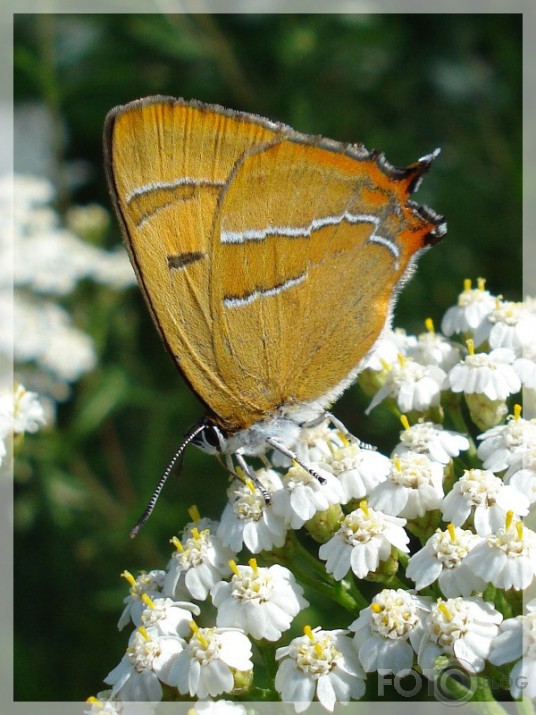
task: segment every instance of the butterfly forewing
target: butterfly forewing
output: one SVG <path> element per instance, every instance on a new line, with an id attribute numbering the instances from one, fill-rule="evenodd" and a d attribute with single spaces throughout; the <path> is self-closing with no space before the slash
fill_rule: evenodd
<path id="1" fill-rule="evenodd" d="M 245 121 L 231 112 L 208 111 L 202 104 L 157 99 L 149 102 L 143 100 L 117 109 L 109 115 L 105 132 L 108 178 L 117 212 L 123 226 L 125 241 L 154 320 L 168 349 L 200 398 L 223 420 L 231 420 L 240 399 L 223 381 L 214 357 L 213 338 L 215 330 L 210 304 L 210 283 L 213 266 L 212 230 L 217 202 L 236 162 L 246 149 L 272 141 L 282 130 L 249 120 Z M 241 404 L 247 414 L 247 397 Z"/>

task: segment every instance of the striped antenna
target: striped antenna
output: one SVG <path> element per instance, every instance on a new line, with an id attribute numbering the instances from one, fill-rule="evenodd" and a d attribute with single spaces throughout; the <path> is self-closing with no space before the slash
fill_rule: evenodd
<path id="1" fill-rule="evenodd" d="M 134 526 L 130 531 L 130 538 L 135 538 L 142 527 L 146 523 L 153 511 L 162 490 L 171 472 L 177 463 L 180 471 L 185 448 L 201 433 L 207 428 L 208 424 L 204 421 L 195 425 L 185 436 L 181 444 L 173 456 L 161 477 L 143 513 Z"/>

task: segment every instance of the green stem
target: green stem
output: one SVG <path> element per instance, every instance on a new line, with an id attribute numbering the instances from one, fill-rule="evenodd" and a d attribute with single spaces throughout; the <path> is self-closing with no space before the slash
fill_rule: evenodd
<path id="1" fill-rule="evenodd" d="M 427 542 L 429 536 L 416 522 L 408 521 L 405 527 L 408 531 L 419 539 L 423 545 Z"/>
<path id="2" fill-rule="evenodd" d="M 254 687 L 249 692 L 247 696 L 247 700 L 251 700 L 252 702 L 269 701 L 273 701 L 278 699 L 274 691 L 269 689 L 264 688 Z"/>
<path id="3" fill-rule="evenodd" d="M 473 441 L 469 427 L 466 422 L 461 409 L 461 404 L 458 400 L 456 403 L 448 402 L 445 406 L 452 423 L 456 431 L 465 434 L 468 438 L 470 446 L 466 453 L 466 457 L 472 462 L 477 458 L 477 450 L 474 441 Z"/>
<path id="4" fill-rule="evenodd" d="M 499 704 L 495 699 L 491 690 L 488 679 L 484 677 L 478 677 L 478 686 L 469 703 L 474 704 L 482 702 L 486 703 L 485 711 L 486 715 L 506 715 L 506 711 Z"/>
<path id="5" fill-rule="evenodd" d="M 343 594 L 346 594 L 347 599 L 351 598 L 354 605 L 350 610 L 355 613 L 356 609 L 360 611 L 370 605 L 369 600 L 362 594 L 353 580 L 344 579 L 339 582 L 335 582 L 335 588 Z M 350 603 L 349 599 L 348 603 Z"/>
<path id="6" fill-rule="evenodd" d="M 369 605 L 368 601 L 361 593 L 353 581 L 345 579 L 339 582 L 326 572 L 323 564 L 306 549 L 299 541 L 294 532 L 290 532 L 284 549 L 274 549 L 270 552 L 264 552 L 264 560 L 268 562 L 284 564 L 290 569 L 301 584 L 309 586 L 317 592 L 337 603 L 351 613 L 356 613 Z"/>
<path id="7" fill-rule="evenodd" d="M 302 563 L 309 567 L 317 575 L 318 579 L 311 579 L 310 575 L 306 575 L 311 586 L 317 589 L 322 585 L 324 594 L 337 602 L 349 611 L 354 612 L 368 606 L 368 601 L 361 593 L 353 580 L 349 580 L 337 581 L 326 572 L 324 565 L 307 550 L 295 536 L 294 540 L 295 552 L 295 558 L 292 565 L 303 574 Z"/>
<path id="8" fill-rule="evenodd" d="M 255 641 L 258 649 L 262 656 L 264 664 L 268 673 L 269 681 L 273 683 L 275 681 L 275 677 L 277 670 L 277 664 L 275 658 L 275 645 L 272 643 L 268 643 L 265 641 Z"/>
<path id="9" fill-rule="evenodd" d="M 298 580 L 303 583 L 308 585 L 317 592 L 334 601 L 351 613 L 356 613 L 369 603 L 360 595 L 356 588 L 355 591 L 358 595 L 356 599 L 350 592 L 353 589 L 342 582 L 336 582 L 332 579 L 332 583 L 326 583 L 321 581 L 302 571 L 298 567 L 292 566 Z"/>
<path id="10" fill-rule="evenodd" d="M 294 558 L 291 565 L 295 566 L 301 570 L 301 564 L 312 570 L 320 578 L 328 583 L 331 579 L 327 573 L 324 566 L 317 557 L 313 556 L 300 542 L 296 536 L 295 532 L 292 532 L 294 551 Z"/>
<path id="11" fill-rule="evenodd" d="M 404 569 L 404 571 L 406 570 L 409 560 L 410 557 L 407 553 L 397 550 L 397 557 L 400 564 Z"/>
<path id="12" fill-rule="evenodd" d="M 387 579 L 385 583 L 388 588 L 399 589 L 403 589 L 401 590 L 407 591 L 411 586 L 407 583 L 399 576 L 397 574 L 393 574 L 392 576 Z"/>

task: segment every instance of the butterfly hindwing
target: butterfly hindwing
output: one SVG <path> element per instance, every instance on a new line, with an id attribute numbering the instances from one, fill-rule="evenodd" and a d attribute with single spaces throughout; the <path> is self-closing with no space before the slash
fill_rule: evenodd
<path id="1" fill-rule="evenodd" d="M 247 151 L 221 195 L 214 235 L 214 264 L 219 266 L 212 279 L 212 313 L 218 317 L 219 328 L 213 339 L 218 369 L 231 389 L 241 390 L 262 412 L 274 406 L 318 399 L 341 383 L 368 353 L 386 323 L 394 290 L 416 251 L 424 246 L 425 240 L 436 224 L 408 205 L 409 178 L 401 173 L 395 181 L 374 159 L 343 154 L 341 144 L 332 149 L 291 136 L 272 146 Z"/>

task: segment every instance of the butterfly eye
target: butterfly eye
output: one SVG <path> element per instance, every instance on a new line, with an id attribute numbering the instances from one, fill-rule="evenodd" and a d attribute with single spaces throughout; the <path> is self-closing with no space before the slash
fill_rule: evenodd
<path id="1" fill-rule="evenodd" d="M 212 454 L 221 453 L 225 442 L 225 438 L 222 432 L 214 423 L 206 422 L 203 430 L 196 435 L 192 441 L 193 444 L 207 453 Z"/>

